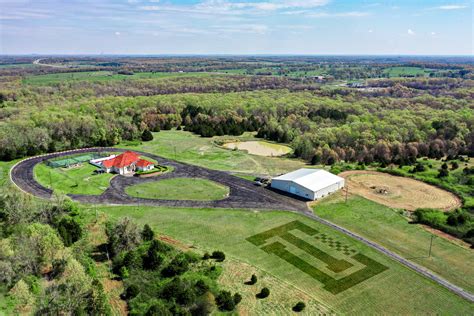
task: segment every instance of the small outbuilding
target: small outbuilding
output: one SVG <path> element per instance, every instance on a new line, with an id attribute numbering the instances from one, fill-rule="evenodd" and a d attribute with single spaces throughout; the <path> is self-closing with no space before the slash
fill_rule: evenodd
<path id="1" fill-rule="evenodd" d="M 345 179 L 322 169 L 314 169 L 302 168 L 286 174 L 273 178 L 271 182 L 271 187 L 275 189 L 283 191 L 311 200 L 316 200 L 332 193 L 344 187 L 345 183 Z"/>

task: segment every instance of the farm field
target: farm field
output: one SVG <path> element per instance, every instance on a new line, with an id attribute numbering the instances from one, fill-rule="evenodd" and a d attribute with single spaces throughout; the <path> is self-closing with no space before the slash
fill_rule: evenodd
<path id="1" fill-rule="evenodd" d="M 129 195 L 143 198 L 158 199 L 181 200 L 199 200 L 197 201 L 217 200 L 225 198 L 229 193 L 229 188 L 209 180 L 196 178 L 173 178 L 153 182 L 149 182 L 127 187 L 125 191 Z"/>
<path id="2" fill-rule="evenodd" d="M 251 133 L 246 133 L 240 137 L 222 137 L 204 138 L 185 131 L 170 130 L 154 133 L 154 138 L 152 141 L 140 144 L 136 144 L 132 143 L 128 146 L 122 144 L 117 147 L 139 150 L 159 155 L 171 159 L 175 159 L 180 161 L 212 169 L 242 173 L 252 175 L 276 175 L 306 166 L 302 161 L 295 159 L 257 156 L 249 155 L 242 151 L 234 151 L 221 148 L 213 143 L 216 141 L 221 141 L 238 139 L 243 141 L 258 140 Z"/>
<path id="3" fill-rule="evenodd" d="M 349 191 L 379 203 L 390 207 L 410 210 L 412 211 L 418 208 L 436 208 L 446 210 L 451 210 L 461 206 L 461 201 L 454 194 L 431 185 L 409 178 L 395 176 L 388 174 L 372 171 L 347 171 L 339 174 L 339 176 L 346 178 Z"/>
<path id="4" fill-rule="evenodd" d="M 171 72 L 149 72 L 135 73 L 132 75 L 117 74 L 110 71 L 91 71 L 87 72 L 76 72 L 52 74 L 30 76 L 23 80 L 23 83 L 29 85 L 47 85 L 56 84 L 69 81 L 105 81 L 116 80 L 139 79 L 154 79 L 174 77 L 193 77 L 208 76 L 211 74 L 200 72 L 187 73 Z"/>
<path id="5" fill-rule="evenodd" d="M 432 69 L 428 69 L 419 67 L 413 67 L 395 66 L 397 67 L 392 67 L 384 69 L 383 72 L 389 76 L 390 77 L 394 77 L 413 76 L 427 76 L 431 71 L 432 73 Z"/>
<path id="6" fill-rule="evenodd" d="M 378 243 L 387 248 L 422 266 L 426 267 L 449 281 L 474 293 L 474 266 L 465 263 L 474 261 L 474 254 L 472 250 L 441 237 L 436 237 L 433 242 L 431 258 L 428 258 L 429 245 L 432 234 L 420 225 L 409 224 L 408 219 L 397 210 L 376 203 L 358 196 L 350 196 L 346 205 L 341 194 L 336 194 L 318 203 L 313 206 L 314 213 L 319 216 L 344 227 L 373 241 Z"/>
<path id="7" fill-rule="evenodd" d="M 244 141 L 240 142 L 231 142 L 223 144 L 223 147 L 229 149 L 235 149 L 247 151 L 250 154 L 260 156 L 265 156 L 269 157 L 280 156 L 288 154 L 293 150 L 290 147 L 278 144 L 271 143 L 262 141 Z"/>
<path id="8" fill-rule="evenodd" d="M 37 181 L 44 186 L 65 194 L 77 194 L 98 195 L 104 192 L 109 185 L 109 181 L 115 175 L 106 173 L 94 175 L 92 172 L 98 168 L 87 163 L 83 163 L 79 167 L 63 168 L 52 168 L 43 163 L 40 163 L 34 167 L 34 174 Z"/>
<path id="9" fill-rule="evenodd" d="M 274 211 L 270 212 L 255 212 L 220 209 L 190 209 L 141 207 L 139 211 L 131 214 L 128 207 L 111 207 L 97 206 L 96 208 L 107 213 L 113 218 L 131 216 L 141 224 L 147 223 L 156 227 L 160 232 L 185 243 L 202 251 L 222 250 L 230 257 L 257 267 L 303 291 L 318 301 L 322 301 L 331 309 L 337 313 L 382 314 L 388 310 L 395 314 L 428 314 L 434 311 L 444 314 L 468 314 L 472 312 L 472 305 L 445 289 L 422 277 L 362 244 L 298 214 Z M 310 252 L 305 251 L 305 246 L 296 246 L 288 237 L 268 240 L 269 242 L 278 241 L 297 257 L 313 266 L 310 270 L 324 271 L 324 275 L 333 275 L 337 272 L 328 270 L 320 260 L 334 260 L 346 261 L 355 266 L 335 275 L 344 276 L 351 275 L 365 265 L 353 259 L 353 253 L 343 254 L 346 248 L 369 258 L 387 269 L 363 281 L 336 294 L 332 294 L 323 288 L 321 283 L 309 276 L 307 271 L 288 262 L 278 255 L 268 253 L 262 248 L 245 239 L 263 233 L 268 234 L 269 230 L 287 225 L 295 221 L 316 231 L 319 239 L 297 230 L 291 231 L 291 235 L 313 246 Z M 314 257 L 322 255 L 319 260 Z M 338 250 L 340 245 L 344 250 Z M 248 276 L 241 281 L 247 280 Z"/>

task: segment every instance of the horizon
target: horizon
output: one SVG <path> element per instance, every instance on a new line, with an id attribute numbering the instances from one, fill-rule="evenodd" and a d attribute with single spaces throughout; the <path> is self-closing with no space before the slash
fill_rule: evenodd
<path id="1" fill-rule="evenodd" d="M 472 4 L 467 0 L 453 1 L 438 0 L 426 1 L 394 0 L 390 1 L 363 0 L 359 1 L 315 0 L 302 1 L 294 0 L 128 0 L 71 1 L 67 3 L 57 0 L 35 2 L 27 1 L 0 0 L 3 11 L 1 18 L 0 55 L 148 55 L 222 55 L 329 56 L 339 55 L 350 56 L 473 56 Z"/>

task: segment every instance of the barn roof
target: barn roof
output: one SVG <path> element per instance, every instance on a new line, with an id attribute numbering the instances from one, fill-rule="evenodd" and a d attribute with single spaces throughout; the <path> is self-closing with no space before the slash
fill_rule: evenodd
<path id="1" fill-rule="evenodd" d="M 321 169 L 314 169 L 302 168 L 286 174 L 273 178 L 273 180 L 277 180 L 288 181 L 295 183 L 308 189 L 314 192 L 341 181 L 344 179 L 325 170 Z"/>

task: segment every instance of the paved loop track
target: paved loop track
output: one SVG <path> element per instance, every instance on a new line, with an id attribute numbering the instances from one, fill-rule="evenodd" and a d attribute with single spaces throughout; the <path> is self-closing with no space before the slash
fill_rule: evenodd
<path id="1" fill-rule="evenodd" d="M 123 205 L 138 204 L 156 206 L 189 207 L 202 208 L 212 207 L 223 208 L 242 208 L 299 211 L 307 211 L 308 207 L 305 202 L 288 196 L 282 195 L 265 188 L 256 186 L 251 182 L 231 175 L 225 172 L 218 171 L 169 160 L 162 157 L 144 152 L 134 151 L 139 154 L 156 160 L 159 164 L 173 167 L 174 171 L 155 177 L 140 178 L 136 177 L 115 176 L 111 181 L 109 187 L 102 195 L 91 195 L 69 194 L 72 199 L 85 203 L 100 204 L 119 204 Z M 208 201 L 173 200 L 162 200 L 133 197 L 126 194 L 125 187 L 146 182 L 153 182 L 176 177 L 197 178 L 205 178 L 227 186 L 230 190 L 228 197 L 222 200 Z M 34 157 L 21 161 L 13 167 L 10 174 L 12 182 L 25 192 L 47 199 L 51 198 L 52 190 L 44 187 L 35 180 L 33 170 L 35 165 L 49 159 L 73 154 L 95 152 L 99 151 L 108 152 L 122 152 L 126 149 L 110 148 L 87 148 L 70 151 L 48 154 Z"/>
<path id="2" fill-rule="evenodd" d="M 265 188 L 254 186 L 252 182 L 233 176 L 225 172 L 212 170 L 166 159 L 159 156 L 143 152 L 135 151 L 138 153 L 156 160 L 160 164 L 174 167 L 174 171 L 157 177 L 142 178 L 117 176 L 112 179 L 109 188 L 101 195 L 94 196 L 69 194 L 72 199 L 85 203 L 104 204 L 120 204 L 124 205 L 137 204 L 156 206 L 186 207 L 207 208 L 205 207 L 266 209 L 295 211 L 334 229 L 361 242 L 437 283 L 469 301 L 474 303 L 474 295 L 395 253 L 369 240 L 342 227 L 317 216 L 310 211 L 305 202 L 277 193 Z M 157 200 L 131 197 L 124 192 L 125 187 L 139 183 L 157 181 L 175 177 L 189 177 L 206 178 L 230 187 L 230 193 L 228 198 L 216 201 L 191 201 Z M 123 152 L 125 149 L 109 148 L 88 148 L 33 157 L 19 162 L 12 168 L 10 173 L 11 181 L 21 189 L 26 192 L 45 199 L 50 199 L 53 191 L 42 186 L 34 179 L 33 169 L 36 164 L 48 159 L 78 153 L 84 153 L 97 151 L 116 152 Z"/>

